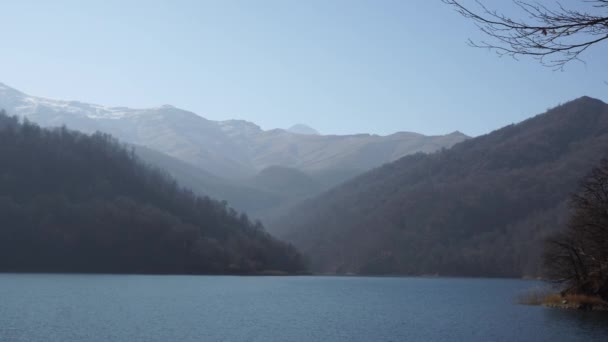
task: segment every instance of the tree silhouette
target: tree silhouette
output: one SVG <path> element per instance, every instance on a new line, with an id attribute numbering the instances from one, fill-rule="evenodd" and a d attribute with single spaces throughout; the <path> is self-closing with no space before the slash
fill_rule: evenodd
<path id="1" fill-rule="evenodd" d="M 527 19 L 515 19 L 495 10 L 490 9 L 477 0 L 478 11 L 466 7 L 456 0 L 441 0 L 447 4 L 453 6 L 463 16 L 473 21 L 483 33 L 490 37 L 490 41 L 476 42 L 469 40 L 471 46 L 494 50 L 500 55 L 507 55 L 516 58 L 522 56 L 531 56 L 537 59 L 544 65 L 558 69 L 563 69 L 564 65 L 574 60 L 581 60 L 579 56 L 589 48 L 608 39 L 608 0 L 577 0 L 579 4 L 591 5 L 589 10 L 585 11 L 565 7 L 557 2 L 554 9 L 538 3 L 515 0 L 512 2 L 516 7 L 522 10 Z"/>
<path id="2" fill-rule="evenodd" d="M 579 192 L 572 197 L 571 204 L 573 211 L 566 231 L 558 234 L 548 240 L 545 255 L 545 264 L 548 276 L 557 281 L 567 284 L 566 292 L 592 294 L 608 298 L 608 160 L 605 159 L 589 174 L 581 184 Z"/>

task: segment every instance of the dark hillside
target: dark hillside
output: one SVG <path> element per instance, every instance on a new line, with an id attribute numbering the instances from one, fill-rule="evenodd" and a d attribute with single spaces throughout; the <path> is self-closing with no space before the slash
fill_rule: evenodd
<path id="1" fill-rule="evenodd" d="M 0 271 L 91 272 L 132 273 L 255 273 L 271 270 L 290 272 L 302 271 L 304 267 L 300 257 L 294 248 L 271 237 L 260 224 L 253 223 L 245 215 L 239 214 L 222 203 L 206 197 L 197 197 L 191 192 L 181 188 L 163 172 L 148 167 L 109 135 L 97 133 L 91 136 L 63 129 L 49 130 L 0 114 Z"/>
<path id="2" fill-rule="evenodd" d="M 292 242 L 312 259 L 315 270 L 326 272 L 463 275 L 476 276 L 511 276 L 538 275 L 543 238 L 558 229 L 567 213 L 565 203 L 582 177 L 608 153 L 608 105 L 598 100 L 583 97 L 525 121 L 458 144 L 451 149 L 431 154 L 411 155 L 371 171 L 297 207 L 271 227 L 273 231 Z"/>

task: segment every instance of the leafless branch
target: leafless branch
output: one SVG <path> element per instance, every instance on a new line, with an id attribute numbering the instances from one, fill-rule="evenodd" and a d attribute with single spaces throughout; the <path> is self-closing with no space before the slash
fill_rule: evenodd
<path id="1" fill-rule="evenodd" d="M 490 9 L 478 0 L 479 12 L 469 9 L 456 0 L 441 0 L 447 4 L 453 6 L 461 15 L 475 22 L 479 29 L 492 40 L 488 41 L 475 42 L 469 39 L 470 46 L 494 50 L 501 56 L 506 55 L 516 58 L 523 56 L 531 56 L 537 59 L 544 65 L 557 69 L 563 69 L 564 65 L 574 60 L 582 61 L 579 57 L 590 47 L 608 39 L 608 0 L 577 0 L 592 4 L 593 11 L 598 13 L 590 13 L 578 10 L 566 8 L 557 2 L 554 9 L 542 4 L 517 0 L 512 1 L 514 5 L 522 11 L 526 19 L 514 19 L 500 12 Z"/>

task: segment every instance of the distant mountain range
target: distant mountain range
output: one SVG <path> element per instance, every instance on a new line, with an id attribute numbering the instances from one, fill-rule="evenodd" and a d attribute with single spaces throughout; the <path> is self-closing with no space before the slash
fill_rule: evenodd
<path id="1" fill-rule="evenodd" d="M 213 121 L 169 105 L 143 110 L 32 97 L 0 83 L 0 108 L 45 126 L 62 126 L 86 132 L 105 131 L 131 145 L 140 159 L 173 175 L 183 187 L 227 202 L 255 218 L 266 218 L 270 232 L 292 243 L 310 259 L 314 272 L 340 273 L 470 276 L 538 276 L 544 238 L 561 228 L 568 213 L 568 198 L 584 175 L 603 158 L 608 157 L 608 104 L 585 96 L 524 121 L 472 139 L 459 132 L 438 136 L 401 132 L 386 136 L 364 134 L 340 136 L 322 135 L 304 124 L 284 129 L 264 130 L 250 122 L 239 120 Z M 38 136 L 32 153 L 48 159 L 46 165 L 62 183 L 58 185 L 43 178 L 37 168 L 20 168 L 37 174 L 31 177 L 53 191 L 51 200 L 35 195 L 36 185 L 29 188 L 37 206 L 63 205 L 69 213 L 92 212 L 76 216 L 84 222 L 104 221 L 104 211 L 113 206 L 127 220 L 130 206 L 136 208 L 137 220 L 146 221 L 145 196 L 157 195 L 158 216 L 178 228 L 170 228 L 179 243 L 172 247 L 177 258 L 182 234 L 178 220 L 183 210 L 181 203 L 207 206 L 210 223 L 208 227 L 193 207 L 186 214 L 186 219 L 210 229 L 224 223 L 236 227 L 234 237 L 223 236 L 230 253 L 220 253 L 219 236 L 204 240 L 196 253 L 210 249 L 230 258 L 206 267 L 217 267 L 217 272 L 277 269 L 295 271 L 304 269 L 298 253 L 259 231 L 261 226 L 220 203 L 206 198 L 197 199 L 157 172 L 141 165 L 107 136 L 94 136 L 88 145 L 76 143 L 80 135 L 63 130 L 45 131 L 4 118 L 5 127 L 16 126 L 23 137 Z M 8 208 L 25 224 L 30 206 L 21 206 L 19 189 L 29 182 L 13 164 L 4 186 L 13 190 Z M 82 205 L 60 194 L 59 189 L 74 191 L 96 191 L 116 197 L 112 206 Z M 59 142 L 64 138 L 77 152 L 78 168 L 53 168 L 59 161 L 74 162 L 73 156 L 53 144 L 47 157 L 44 140 Z M 81 162 L 86 155 L 81 150 L 95 145 L 97 167 L 107 167 L 110 177 Z M 22 164 L 32 157 L 17 152 L 26 145 L 9 151 L 10 157 Z M 116 160 L 98 155 L 105 148 L 125 162 L 126 170 Z M 70 216 L 41 216 L 41 230 L 49 219 L 61 221 Z M 67 237 L 50 230 L 56 248 Z M 121 187 L 139 183 L 137 192 L 125 193 Z M 90 188 L 83 177 L 82 172 L 96 175 Z M 13 134 L 9 128 L 4 140 L 19 145 Z M 80 185 L 74 187 L 60 171 L 69 173 Z M 149 179 L 158 179 L 163 189 L 154 189 Z M 132 168 L 144 178 L 121 173 Z M 237 257 L 243 247 L 250 253 L 245 259 Z M 134 197 L 137 203 L 124 202 L 123 195 Z M 97 201 L 96 194 L 87 193 L 88 198 Z M 269 249 L 277 258 L 262 254 Z M 240 246 L 232 240 L 241 234 Z M 280 260 L 279 267 L 267 262 Z M 89 231 L 82 236 L 90 241 Z M 162 197 L 153 191 L 163 191 Z"/>
<path id="2" fill-rule="evenodd" d="M 241 120 L 211 121 L 193 113 L 168 105 L 146 109 L 134 109 L 123 107 L 109 107 L 73 101 L 52 100 L 28 95 L 0 83 L 0 108 L 4 108 L 8 113 L 23 116 L 45 126 L 56 126 L 63 125 L 85 132 L 101 131 L 110 133 L 121 140 L 154 149 L 187 162 L 225 178 L 247 178 L 270 166 L 281 166 L 294 168 L 304 171 L 317 171 L 331 169 L 350 169 L 367 170 L 414 152 L 428 152 L 450 146 L 467 138 L 464 134 L 457 132 L 442 136 L 425 136 L 417 133 L 401 132 L 386 136 L 363 134 L 339 136 L 331 135 L 325 136 L 304 125 L 295 125 L 288 130 L 276 129 L 265 131 L 253 123 Z"/>
<path id="3" fill-rule="evenodd" d="M 599 100 L 583 97 L 550 110 L 546 113 L 455 145 L 450 149 L 428 154 L 413 154 L 368 172 L 294 207 L 270 227 L 271 231 L 292 243 L 311 258 L 313 269 L 318 272 L 341 273 L 478 276 L 538 276 L 544 238 L 562 227 L 568 212 L 568 198 L 584 175 L 603 158 L 608 157 L 608 105 Z"/>
<path id="4" fill-rule="evenodd" d="M 286 201 L 291 202 L 303 195 L 300 190 L 292 188 L 291 184 L 301 187 L 302 182 L 313 181 L 316 185 L 307 190 L 319 191 L 340 183 L 355 175 L 412 153 L 421 152 L 430 152 L 449 147 L 469 137 L 459 132 L 437 136 L 425 136 L 417 133 L 401 132 L 386 136 L 363 134 L 338 136 L 334 135 L 322 135 L 306 125 L 295 125 L 287 130 L 281 129 L 263 130 L 254 123 L 241 120 L 211 121 L 191 112 L 167 105 L 146 109 L 135 109 L 123 107 L 110 107 L 73 101 L 53 100 L 29 95 L 0 83 L 0 108 L 4 108 L 9 114 L 24 117 L 45 127 L 64 126 L 87 133 L 98 131 L 109 133 L 123 141 L 137 146 L 144 158 L 173 174 L 178 180 L 202 193 L 221 199 L 227 199 L 239 209 L 255 212 L 266 211 Z M 280 176 L 277 180 L 284 186 L 269 185 L 267 173 L 275 173 L 279 170 L 303 177 L 298 181 L 284 183 Z M 256 177 L 266 177 L 265 189 L 261 189 L 255 183 Z M 259 203 L 254 203 L 248 198 L 267 198 Z M 191 176 L 198 172 L 196 183 Z M 184 162 L 175 164 L 170 158 Z M 191 175 L 184 179 L 180 177 L 185 174 Z"/>

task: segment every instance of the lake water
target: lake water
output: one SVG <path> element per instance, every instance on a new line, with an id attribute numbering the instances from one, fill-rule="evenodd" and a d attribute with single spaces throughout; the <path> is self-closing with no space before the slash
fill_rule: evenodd
<path id="1" fill-rule="evenodd" d="M 54 342 L 85 341 L 295 341 L 502 341 L 608 341 L 608 316 L 600 313 L 586 313 L 517 305 L 514 300 L 518 293 L 540 285 L 533 281 L 490 279 L 380 278 L 366 277 L 314 277 L 145 276 L 95 275 L 0 274 L 0 341 Z"/>

